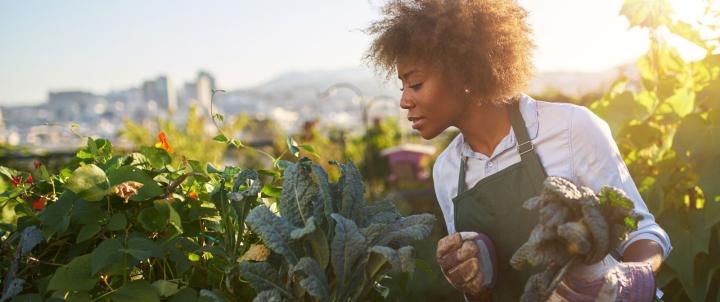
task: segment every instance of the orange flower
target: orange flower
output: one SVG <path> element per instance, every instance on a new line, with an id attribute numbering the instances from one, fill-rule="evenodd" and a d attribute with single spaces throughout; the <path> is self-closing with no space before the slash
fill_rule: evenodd
<path id="1" fill-rule="evenodd" d="M 187 195 L 192 199 L 197 199 L 198 197 L 196 192 L 192 191 Z"/>
<path id="2" fill-rule="evenodd" d="M 158 136 L 159 142 L 154 146 L 159 147 L 165 149 L 168 153 L 172 153 L 174 149 L 170 146 L 167 140 L 167 137 L 164 131 L 161 131 Z"/>

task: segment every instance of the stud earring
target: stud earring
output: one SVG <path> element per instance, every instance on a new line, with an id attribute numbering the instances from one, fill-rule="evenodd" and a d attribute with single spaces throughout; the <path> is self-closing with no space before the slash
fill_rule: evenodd
<path id="1" fill-rule="evenodd" d="M 467 88 L 466 89 L 465 87 L 464 92 L 466 95 L 470 94 L 471 91 Z"/>

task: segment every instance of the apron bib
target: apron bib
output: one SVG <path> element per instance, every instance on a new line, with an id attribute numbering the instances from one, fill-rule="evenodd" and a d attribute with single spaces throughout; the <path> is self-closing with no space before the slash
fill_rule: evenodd
<path id="1" fill-rule="evenodd" d="M 524 289 L 525 284 L 530 275 L 539 272 L 540 268 L 527 268 L 521 271 L 516 271 L 510 266 L 509 261 L 515 251 L 527 240 L 532 229 L 537 223 L 537 214 L 522 207 L 523 202 L 532 197 L 539 195 L 543 186 L 543 182 L 547 176 L 530 140 L 525 123 L 519 111 L 519 106 L 516 102 L 508 106 L 509 117 L 518 145 L 521 161 L 481 180 L 470 189 L 466 189 L 465 176 L 467 157 L 463 156 L 460 168 L 458 194 L 453 200 L 454 206 L 454 220 L 457 232 L 468 231 L 483 233 L 489 236 L 495 246 L 497 261 L 496 281 L 493 290 L 493 301 L 518 301 Z"/>

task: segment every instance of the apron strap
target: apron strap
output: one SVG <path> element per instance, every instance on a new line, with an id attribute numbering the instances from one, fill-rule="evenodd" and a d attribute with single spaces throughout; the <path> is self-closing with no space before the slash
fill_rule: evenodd
<path id="1" fill-rule="evenodd" d="M 514 134 L 516 138 L 518 152 L 521 156 L 521 160 L 529 170 L 528 172 L 532 175 L 544 180 L 547 176 L 545 170 L 540 162 L 539 158 L 534 150 L 534 146 L 531 141 L 524 121 L 519 109 L 519 101 L 515 101 L 507 106 L 509 116 Z M 465 192 L 467 188 L 465 180 L 466 176 L 467 156 L 461 156 L 460 168 L 458 182 L 458 194 Z"/>
<path id="2" fill-rule="evenodd" d="M 545 179 L 547 175 L 545 170 L 541 163 L 539 158 L 536 152 L 534 152 L 534 146 L 531 140 L 530 140 L 526 125 L 519 110 L 519 102 L 517 101 L 508 106 L 509 112 L 509 116 L 516 139 L 517 143 L 517 149 L 522 161 L 525 165 L 531 175 L 539 177 L 541 179 Z M 535 188 L 539 190 L 540 188 Z"/>
<path id="3" fill-rule="evenodd" d="M 467 190 L 466 185 L 465 178 L 466 180 L 466 173 L 467 157 L 462 155 L 461 156 L 460 169 L 459 173 L 458 184 L 458 195 L 461 193 L 465 192 Z"/>

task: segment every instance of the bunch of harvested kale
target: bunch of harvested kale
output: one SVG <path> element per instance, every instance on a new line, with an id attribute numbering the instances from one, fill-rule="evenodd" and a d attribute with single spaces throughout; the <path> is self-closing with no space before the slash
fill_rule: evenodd
<path id="1" fill-rule="evenodd" d="M 636 228 L 640 217 L 633 211 L 634 205 L 622 190 L 612 187 L 603 187 L 597 196 L 590 188 L 576 185 L 562 177 L 548 177 L 544 182 L 544 188 L 540 195 L 527 200 L 523 205 L 526 209 L 539 211 L 539 221 L 532 231 L 528 240 L 515 253 L 509 262 L 515 269 L 520 270 L 527 264 L 534 266 L 543 265 L 546 269 L 542 272 L 531 276 L 527 282 L 521 301 L 545 301 L 553 291 L 569 267 L 576 262 L 591 264 L 602 260 L 625 239 L 628 233 Z"/>

